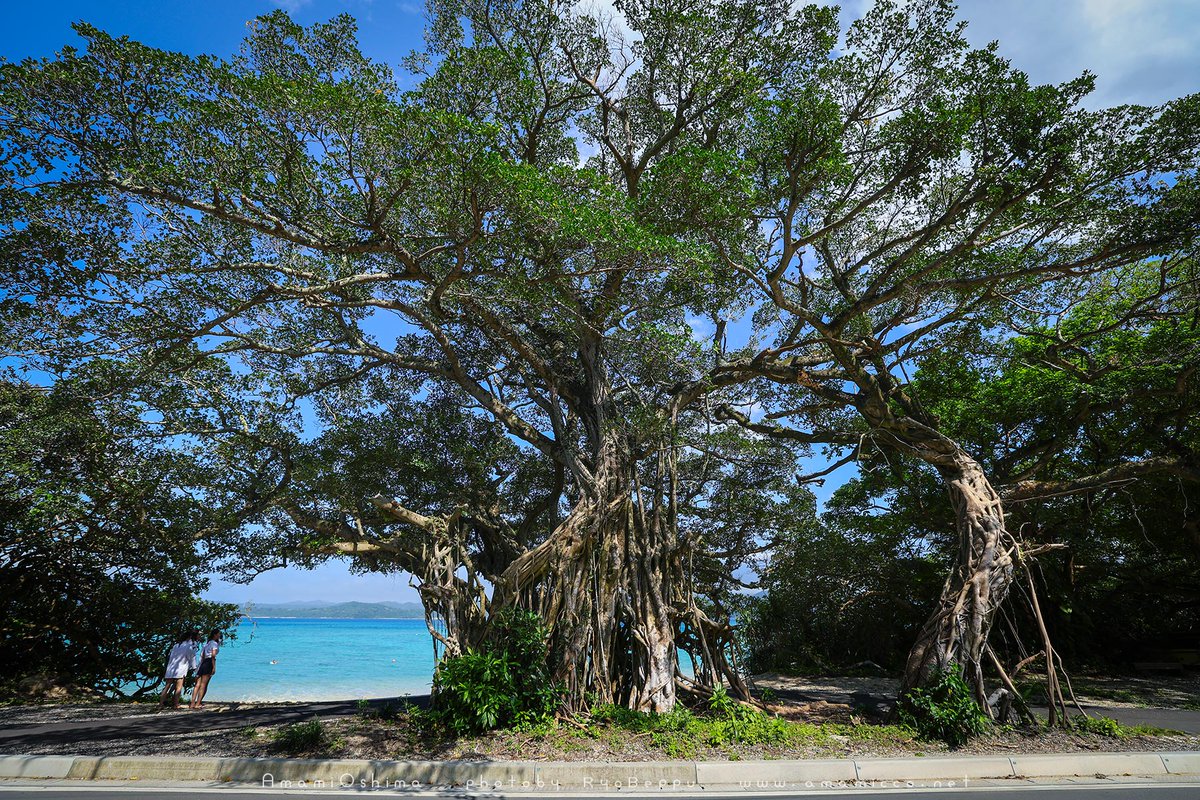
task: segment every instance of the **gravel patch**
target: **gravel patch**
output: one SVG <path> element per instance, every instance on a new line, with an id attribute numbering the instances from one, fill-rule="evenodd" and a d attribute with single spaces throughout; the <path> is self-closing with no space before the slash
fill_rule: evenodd
<path id="1" fill-rule="evenodd" d="M 14 728 L 61 722 L 94 721 L 144 717 L 166 712 L 159 712 L 157 703 L 113 702 L 111 703 L 77 704 L 45 704 L 18 706 L 8 706 L 0 710 L 3 720 L 2 728 Z"/>
<path id="2" fill-rule="evenodd" d="M 1200 710 L 1200 674 L 1193 673 L 1180 675 L 1092 676 L 1084 675 L 1070 676 L 1079 703 L 1116 708 L 1152 708 Z M 899 693 L 899 680 L 887 677 L 849 677 L 797 676 L 778 673 L 764 673 L 752 677 L 749 682 L 755 691 L 768 690 L 793 696 L 800 695 L 823 699 L 829 702 L 854 704 L 867 695 L 889 705 Z"/>
<path id="3" fill-rule="evenodd" d="M 17 742 L 8 744 L 5 749 L 11 754 L 80 755 L 91 756 L 131 756 L 252 757 L 263 755 L 260 748 L 254 746 L 235 730 L 206 731 L 183 734 L 167 734 L 146 738 L 104 738 L 83 743 L 75 742 L 57 744 L 45 743 L 30 747 Z"/>

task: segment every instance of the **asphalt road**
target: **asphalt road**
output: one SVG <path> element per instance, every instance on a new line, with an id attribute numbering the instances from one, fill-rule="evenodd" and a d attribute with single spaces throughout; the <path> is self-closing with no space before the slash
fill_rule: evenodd
<path id="1" fill-rule="evenodd" d="M 1145 784 L 1095 786 L 1081 785 L 1020 787 L 981 787 L 965 790 L 856 789 L 852 790 L 820 790 L 791 794 L 720 793 L 668 794 L 686 800 L 693 797 L 708 800 L 744 800 L 748 798 L 893 796 L 907 800 L 982 800 L 989 797 L 998 800 L 1197 800 L 1200 796 L 1200 784 L 1153 785 Z M 87 786 L 65 788 L 60 785 L 33 787 L 0 784 L 0 797 L 27 797 L 39 800 L 160 800 L 186 794 L 200 794 L 223 800 L 262 800 L 270 796 L 294 797 L 309 796 L 362 796 L 364 791 L 272 790 L 246 790 L 234 787 L 224 788 L 172 787 L 168 789 L 148 789 Z M 421 792 L 410 796 L 425 798 L 497 798 L 505 795 L 477 794 L 448 790 L 440 793 Z M 612 800 L 613 795 L 580 794 L 544 796 L 558 800 Z M 403 792 L 386 792 L 392 796 L 404 796 Z M 534 792 L 520 797 L 539 796 Z M 640 797 L 623 793 L 623 797 Z"/>

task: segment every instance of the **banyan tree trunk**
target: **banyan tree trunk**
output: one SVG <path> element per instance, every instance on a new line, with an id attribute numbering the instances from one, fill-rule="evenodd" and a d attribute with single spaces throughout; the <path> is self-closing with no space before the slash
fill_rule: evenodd
<path id="1" fill-rule="evenodd" d="M 943 478 L 954 507 L 959 544 L 953 568 L 944 587 L 936 610 L 923 626 L 908 657 L 901 687 L 902 692 L 925 684 L 939 671 L 958 665 L 981 707 L 988 710 L 982 671 L 984 651 L 995 614 L 1008 595 L 1013 576 L 1013 540 L 1006 529 L 1002 502 L 978 463 L 966 453 L 956 448 L 935 462 Z"/>
<path id="2" fill-rule="evenodd" d="M 456 561 L 448 563 L 430 561 L 419 576 L 418 592 L 424 609 L 426 625 L 433 639 L 435 660 L 462 655 L 469 649 L 477 647 L 484 641 L 487 631 L 486 596 L 476 574 L 466 567 L 467 578 L 460 577 L 461 563 Z"/>
<path id="3" fill-rule="evenodd" d="M 564 688 L 564 705 L 567 710 L 581 710 L 591 702 L 620 704 L 643 710 L 668 711 L 674 707 L 676 663 L 673 620 L 663 594 L 666 577 L 661 565 L 668 542 L 648 541 L 635 523 L 635 484 L 630 454 L 621 435 L 606 436 L 597 456 L 593 483 L 545 542 L 514 561 L 497 585 L 492 604 L 493 613 L 510 604 L 539 612 L 550 631 L 549 656 L 552 678 Z"/>
<path id="4" fill-rule="evenodd" d="M 648 605 L 656 606 L 642 615 L 642 658 L 636 684 L 636 689 L 629 706 L 644 711 L 670 712 L 674 708 L 676 700 L 677 651 L 675 645 L 675 631 L 670 612 L 663 607 L 660 590 Z"/>
<path id="5" fill-rule="evenodd" d="M 666 712 L 672 710 L 676 701 L 675 682 L 677 669 L 676 618 L 670 601 L 681 588 L 678 552 L 673 529 L 663 517 L 659 507 L 653 515 L 646 516 L 644 502 L 631 532 L 636 534 L 628 562 L 627 590 L 623 595 L 631 642 L 629 666 L 633 679 L 627 705 L 637 710 Z"/>
<path id="6" fill-rule="evenodd" d="M 540 610 L 551 632 L 549 653 L 552 678 L 565 690 L 565 706 L 571 710 L 581 710 L 589 697 L 600 703 L 617 703 L 619 689 L 616 672 L 618 627 L 616 604 L 622 574 L 625 519 L 628 515 L 627 500 L 610 498 L 598 503 L 589 502 L 574 510 L 556 536 L 565 530 L 567 534 L 555 555 L 551 568 L 537 587 L 536 607 Z"/>

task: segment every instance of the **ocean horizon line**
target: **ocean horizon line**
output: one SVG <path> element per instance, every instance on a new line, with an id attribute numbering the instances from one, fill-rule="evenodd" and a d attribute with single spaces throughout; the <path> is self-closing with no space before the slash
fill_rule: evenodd
<path id="1" fill-rule="evenodd" d="M 243 618 L 252 619 L 302 619 L 325 620 L 358 621 L 387 620 L 412 620 L 424 622 L 424 617 L 402 616 L 393 617 L 389 616 L 354 617 L 346 617 L 299 615 L 259 614 L 240 612 Z"/>
<path id="2" fill-rule="evenodd" d="M 429 693 L 435 668 L 433 640 L 423 617 L 364 617 L 258 616 L 251 613 L 244 616 L 221 651 L 208 695 L 213 702 L 316 702 L 342 700 L 398 698 Z"/>

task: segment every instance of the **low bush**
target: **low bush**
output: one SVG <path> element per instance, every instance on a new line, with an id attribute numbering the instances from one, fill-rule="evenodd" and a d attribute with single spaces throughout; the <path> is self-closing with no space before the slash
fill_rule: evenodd
<path id="1" fill-rule="evenodd" d="M 709 701 L 709 709 L 713 717 L 710 724 L 708 743 L 717 746 L 733 743 L 744 744 L 779 744 L 788 741 L 791 725 L 784 719 L 763 713 L 730 697 L 724 687 L 718 686 Z"/>
<path id="2" fill-rule="evenodd" d="M 289 724 L 277 731 L 274 735 L 274 744 L 277 750 L 290 754 L 308 753 L 333 747 L 337 742 L 330 734 L 320 719 L 316 718 L 306 722 Z"/>
<path id="3" fill-rule="evenodd" d="M 672 758 L 690 758 L 695 756 L 697 745 L 705 738 L 706 728 L 705 722 L 681 705 L 670 713 L 639 712 L 620 706 L 605 704 L 593 707 L 586 729 L 587 734 L 593 738 L 600 738 L 602 727 L 608 726 L 646 737 L 649 745 L 663 751 Z"/>
<path id="4" fill-rule="evenodd" d="M 953 747 L 960 747 L 973 737 L 983 734 L 988 730 L 988 719 L 975 700 L 969 686 L 963 678 L 960 668 L 956 665 L 948 670 L 938 673 L 928 687 L 911 689 L 899 700 L 898 715 L 900 722 L 915 729 L 919 738 L 927 740 L 940 740 Z"/>
<path id="5" fill-rule="evenodd" d="M 551 682 L 546 663 L 546 632 L 535 614 L 509 609 L 501 613 L 494 622 L 489 642 L 483 647 L 439 662 L 434 681 L 435 718 L 458 735 L 477 734 L 491 729 L 512 727 L 525 728 L 540 724 L 553 716 L 560 702 L 560 692 Z"/>
<path id="6" fill-rule="evenodd" d="M 781 745 L 802 736 L 804 726 L 793 724 L 781 718 L 763 713 L 730 697 L 723 688 L 718 688 L 701 713 L 696 713 L 682 705 L 668 713 L 640 712 L 613 705 L 600 705 L 593 708 L 590 718 L 592 735 L 598 736 L 597 725 L 609 725 L 640 735 L 648 735 L 649 744 L 675 758 L 690 758 L 695 756 L 699 746 L 725 747 L 731 745 Z"/>
<path id="7" fill-rule="evenodd" d="M 407 698 L 396 702 L 387 701 L 376 705 L 365 699 L 357 700 L 357 714 L 361 719 L 388 721 L 394 721 L 399 719 L 414 708 Z"/>
<path id="8" fill-rule="evenodd" d="M 1078 732 L 1110 738 L 1123 739 L 1143 736 L 1166 735 L 1178 733 L 1170 730 L 1143 725 L 1131 726 L 1124 725 L 1113 719 L 1104 716 L 1091 718 L 1084 716 L 1076 716 L 1071 721 L 1071 726 Z"/>

